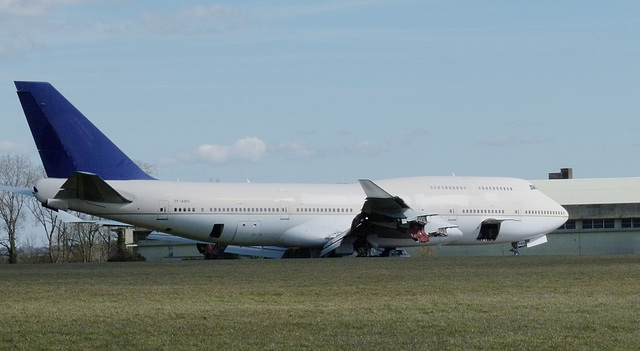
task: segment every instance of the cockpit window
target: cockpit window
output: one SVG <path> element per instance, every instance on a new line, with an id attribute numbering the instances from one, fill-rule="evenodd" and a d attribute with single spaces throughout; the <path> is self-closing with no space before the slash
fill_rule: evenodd
<path id="1" fill-rule="evenodd" d="M 536 190 L 537 189 L 534 185 L 530 184 L 530 189 L 532 190 Z"/>

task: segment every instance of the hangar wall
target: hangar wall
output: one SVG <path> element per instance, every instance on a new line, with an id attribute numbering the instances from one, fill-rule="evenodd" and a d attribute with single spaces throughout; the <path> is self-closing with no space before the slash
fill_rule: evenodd
<path id="1" fill-rule="evenodd" d="M 548 242 L 544 244 L 530 248 L 520 248 L 520 255 L 603 255 L 626 254 L 636 254 L 640 253 L 640 233 L 638 230 L 626 232 L 624 231 L 614 231 L 605 230 L 594 232 L 584 232 L 577 230 L 572 232 L 568 231 L 564 232 L 560 231 L 553 232 L 547 236 Z M 509 251 L 511 244 L 501 244 L 499 245 L 475 246 L 439 246 L 436 251 L 437 256 L 511 256 L 514 254 Z"/>

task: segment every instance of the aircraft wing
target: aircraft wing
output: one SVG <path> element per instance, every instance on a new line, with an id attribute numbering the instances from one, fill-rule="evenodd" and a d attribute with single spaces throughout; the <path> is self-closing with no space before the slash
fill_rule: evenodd
<path id="1" fill-rule="evenodd" d="M 354 218 L 350 228 L 340 233 L 327 242 L 319 255 L 324 256 L 332 252 L 336 254 L 340 253 L 353 252 L 352 247 L 366 243 L 372 247 L 377 247 L 377 238 L 381 235 L 389 237 L 411 239 L 423 243 L 429 242 L 429 235 L 440 236 L 445 236 L 457 227 L 440 218 L 435 214 L 411 208 L 402 198 L 392 195 L 370 180 L 360 178 L 359 182 L 366 196 L 361 212 Z"/>
<path id="2" fill-rule="evenodd" d="M 223 252 L 245 256 L 250 256 L 272 258 L 277 259 L 282 258 L 287 250 L 285 247 L 271 246 L 246 246 L 228 245 Z M 212 244 L 209 242 L 194 240 L 159 232 L 152 232 L 147 236 L 145 240 L 156 241 L 164 241 L 205 245 Z"/>
<path id="3" fill-rule="evenodd" d="M 365 192 L 367 198 L 361 211 L 365 213 L 377 214 L 402 220 L 404 224 L 410 221 L 423 220 L 426 222 L 426 217 L 436 215 L 433 213 L 427 213 L 423 211 L 417 211 L 408 206 L 402 198 L 390 194 L 370 180 L 360 179 L 359 182 Z"/>

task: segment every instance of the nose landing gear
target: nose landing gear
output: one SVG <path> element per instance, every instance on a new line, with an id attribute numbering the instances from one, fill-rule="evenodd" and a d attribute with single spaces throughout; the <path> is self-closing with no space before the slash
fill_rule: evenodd
<path id="1" fill-rule="evenodd" d="M 520 247 L 519 242 L 512 242 L 511 244 L 512 248 L 509 251 L 513 252 L 514 256 L 518 256 L 519 254 L 519 249 L 521 246 Z"/>

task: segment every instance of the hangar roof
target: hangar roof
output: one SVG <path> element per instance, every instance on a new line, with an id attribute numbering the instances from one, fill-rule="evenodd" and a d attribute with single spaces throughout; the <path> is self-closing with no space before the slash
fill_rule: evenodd
<path id="1" fill-rule="evenodd" d="M 610 204 L 619 203 L 640 203 L 640 178 L 600 178 L 598 179 L 573 179 L 541 180 L 531 181 L 534 185 L 544 193 L 562 205 Z"/>

